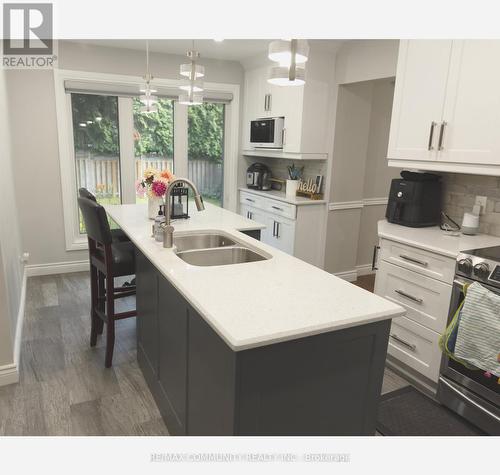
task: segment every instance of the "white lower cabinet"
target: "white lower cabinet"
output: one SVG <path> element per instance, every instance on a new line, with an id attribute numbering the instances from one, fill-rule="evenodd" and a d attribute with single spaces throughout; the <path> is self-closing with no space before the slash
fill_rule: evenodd
<path id="1" fill-rule="evenodd" d="M 378 267 L 375 284 L 375 293 L 403 306 L 407 312 L 405 317 L 400 317 L 392 321 L 388 351 L 392 362 L 396 364 L 402 363 L 402 369 L 411 368 L 418 379 L 419 374 L 426 378 L 423 382 L 428 386 L 428 380 L 437 385 L 442 355 L 437 343 L 447 324 L 455 261 L 451 258 L 391 240 L 381 239 Z"/>
<path id="2" fill-rule="evenodd" d="M 439 334 L 405 317 L 400 317 L 393 320 L 391 327 L 388 348 L 388 354 L 405 364 L 435 383 L 438 382 L 441 359 L 441 352 L 438 345 Z"/>
<path id="3" fill-rule="evenodd" d="M 295 222 L 278 216 L 267 216 L 267 231 L 264 235 L 264 239 L 262 241 L 287 253 L 293 255 L 294 251 L 295 227 Z"/>
<path id="4" fill-rule="evenodd" d="M 323 258 L 321 240 L 324 227 L 324 206 L 320 204 L 296 205 L 250 192 L 240 191 L 240 214 L 244 217 L 255 221 L 266 226 L 261 232 L 261 241 L 280 250 L 319 267 L 323 267 Z"/>

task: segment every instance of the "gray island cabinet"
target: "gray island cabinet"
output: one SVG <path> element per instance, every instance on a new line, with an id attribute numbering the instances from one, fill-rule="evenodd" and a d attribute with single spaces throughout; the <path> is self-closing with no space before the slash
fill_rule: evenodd
<path id="1" fill-rule="evenodd" d="M 234 351 L 176 289 L 141 252 L 137 250 L 136 261 L 137 305 L 137 356 L 139 364 L 171 435 L 261 435 L 265 436 L 298 435 L 374 435 L 376 414 L 381 388 L 391 320 L 389 319 L 253 348 Z M 222 288 L 220 298 L 224 300 L 224 292 Z M 241 305 L 251 305 L 248 300 Z"/>

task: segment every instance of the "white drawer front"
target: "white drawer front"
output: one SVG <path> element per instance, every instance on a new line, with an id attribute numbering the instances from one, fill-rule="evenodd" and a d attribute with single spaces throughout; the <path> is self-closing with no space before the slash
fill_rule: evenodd
<path id="1" fill-rule="evenodd" d="M 242 191 L 240 191 L 240 203 L 255 207 L 276 215 L 295 220 L 296 218 L 296 205 L 291 204 L 265 197 Z"/>
<path id="2" fill-rule="evenodd" d="M 444 331 L 447 321 L 452 289 L 451 285 L 430 278 L 412 271 L 397 266 L 381 260 L 376 278 L 376 294 L 402 305 L 407 310 L 406 317 L 440 334 Z"/>
<path id="3" fill-rule="evenodd" d="M 392 322 L 389 340 L 388 353 L 395 358 L 436 383 L 438 380 L 442 354 L 438 345 L 439 334 L 428 329 L 412 321 L 405 317 L 399 317 Z"/>
<path id="4" fill-rule="evenodd" d="M 379 260 L 383 260 L 403 267 L 435 279 L 451 284 L 455 273 L 455 260 L 451 258 L 437 254 L 421 249 L 385 239 L 381 239 L 380 248 Z"/>
<path id="5" fill-rule="evenodd" d="M 262 202 L 262 198 L 256 195 L 250 193 L 240 192 L 240 203 L 260 208 L 263 208 Z"/>
<path id="6" fill-rule="evenodd" d="M 296 220 L 296 206 L 288 203 L 281 202 L 281 201 L 264 198 L 263 205 L 265 210 L 271 213 L 291 219 Z"/>

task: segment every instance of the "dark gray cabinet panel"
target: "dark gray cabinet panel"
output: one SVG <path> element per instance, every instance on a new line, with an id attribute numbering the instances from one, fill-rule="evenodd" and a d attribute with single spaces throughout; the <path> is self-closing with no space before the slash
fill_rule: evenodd
<path id="1" fill-rule="evenodd" d="M 158 315 L 158 273 L 156 269 L 142 253 L 136 250 L 136 281 L 137 291 L 136 295 L 137 317 L 137 338 L 138 350 L 142 351 L 151 370 L 154 375 L 158 376 L 158 350 L 159 338 Z"/>
<path id="2" fill-rule="evenodd" d="M 136 263 L 137 303 L 138 361 L 171 435 L 374 435 L 376 414 L 382 383 L 390 324 L 388 320 L 238 352 L 234 352 L 212 328 L 139 251 Z"/>
<path id="3" fill-rule="evenodd" d="M 185 435 L 186 431 L 187 368 L 187 329 L 188 321 L 186 302 L 179 293 L 166 279 L 161 277 L 158 285 L 159 297 L 159 383 L 165 398 L 165 402 L 160 409 L 166 421 L 170 432 L 175 435 Z"/>
<path id="4" fill-rule="evenodd" d="M 239 416 L 238 435 L 373 435 L 375 431 L 375 417 L 381 388 L 390 322 L 381 322 L 281 343 L 239 353 L 238 371 L 240 375 L 239 398 Z"/>
<path id="5" fill-rule="evenodd" d="M 193 309 L 189 307 L 189 345 L 188 368 L 188 435 L 235 435 L 236 362 L 236 355 L 199 315 Z"/>
<path id="6" fill-rule="evenodd" d="M 261 237 L 261 231 L 259 230 L 249 230 L 247 231 L 241 231 L 242 233 L 247 235 L 255 239 L 260 241 Z"/>

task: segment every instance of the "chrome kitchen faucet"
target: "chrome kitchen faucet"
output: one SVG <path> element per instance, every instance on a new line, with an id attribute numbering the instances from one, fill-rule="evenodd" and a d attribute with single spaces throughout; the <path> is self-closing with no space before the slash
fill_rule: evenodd
<path id="1" fill-rule="evenodd" d="M 179 183 L 183 183 L 189 186 L 192 190 L 194 194 L 194 200 L 198 211 L 202 211 L 205 209 L 203 200 L 195 184 L 187 178 L 178 178 L 170 182 L 165 198 L 165 222 L 163 225 L 163 248 L 173 248 L 173 237 L 174 227 L 170 224 L 171 214 L 170 204 L 171 190 Z"/>

